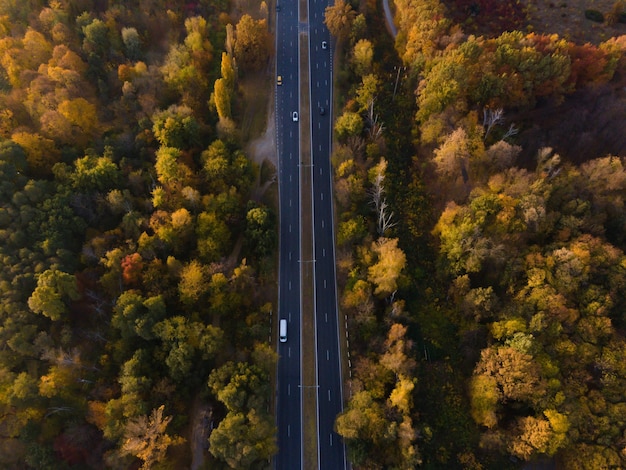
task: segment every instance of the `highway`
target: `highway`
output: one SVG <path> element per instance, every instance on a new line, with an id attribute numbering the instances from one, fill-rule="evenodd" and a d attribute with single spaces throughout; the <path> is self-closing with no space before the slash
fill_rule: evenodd
<path id="1" fill-rule="evenodd" d="M 296 0 L 278 0 L 276 19 L 276 75 L 282 77 L 276 86 L 276 121 L 279 170 L 280 241 L 279 282 L 279 317 L 288 319 L 288 340 L 278 346 L 279 358 L 277 384 L 277 419 L 279 452 L 275 459 L 275 468 L 279 470 L 295 470 L 303 468 L 302 434 L 301 339 L 301 296 L 300 274 L 301 218 L 299 168 L 299 122 L 293 121 L 293 111 L 300 112 L 298 69 L 298 29 L 308 30 L 309 43 L 309 98 L 311 114 L 309 120 L 310 132 L 313 215 L 314 301 L 316 336 L 318 469 L 341 470 L 347 468 L 345 445 L 334 429 L 335 418 L 343 409 L 340 343 L 336 287 L 332 190 L 332 177 L 330 161 L 332 122 L 332 51 L 330 35 L 323 22 L 328 0 L 308 0 L 308 25 L 299 25 L 298 4 Z"/>
<path id="2" fill-rule="evenodd" d="M 336 286 L 332 183 L 332 177 L 330 161 L 332 121 L 332 50 L 329 32 L 324 24 L 324 11 L 328 4 L 328 0 L 309 0 L 309 55 L 311 126 L 311 151 L 313 167 L 313 228 L 316 328 L 317 344 L 316 349 L 318 381 L 318 469 L 346 469 L 346 455 L 344 442 L 334 430 L 335 419 L 343 409 L 343 399 Z"/>
<path id="3" fill-rule="evenodd" d="M 287 342 L 278 342 L 277 393 L 276 406 L 279 452 L 275 459 L 275 468 L 280 469 L 302 469 L 302 401 L 301 376 L 301 308 L 300 257 L 301 243 L 300 238 L 299 123 L 293 121 L 292 113 L 299 110 L 299 59 L 298 36 L 298 1 L 279 1 L 276 22 L 276 59 L 277 75 L 282 76 L 282 85 L 276 85 L 275 113 L 277 136 L 280 227 L 279 238 L 279 291 L 278 316 L 287 320 Z"/>

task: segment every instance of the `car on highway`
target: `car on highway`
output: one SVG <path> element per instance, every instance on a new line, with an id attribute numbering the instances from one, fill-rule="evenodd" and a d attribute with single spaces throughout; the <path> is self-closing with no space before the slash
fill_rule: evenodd
<path id="1" fill-rule="evenodd" d="M 326 111 L 325 108 L 321 106 L 320 108 L 319 106 L 319 111 L 320 115 L 325 115 Z"/>
<path id="2" fill-rule="evenodd" d="M 327 41 L 322 41 L 321 44 L 322 49 L 326 50 L 328 48 L 328 44 Z"/>
<path id="3" fill-rule="evenodd" d="M 281 86 L 283 82 L 282 77 L 283 76 L 279 75 L 277 77 L 277 85 L 280 86 Z"/>
<path id="4" fill-rule="evenodd" d="M 292 114 L 292 120 L 295 122 L 299 121 L 298 120 L 298 112 L 296 111 L 295 110 Z"/>
<path id="5" fill-rule="evenodd" d="M 279 331 L 279 336 L 280 342 L 286 342 L 287 340 L 287 321 L 286 319 L 282 319 L 280 320 Z"/>

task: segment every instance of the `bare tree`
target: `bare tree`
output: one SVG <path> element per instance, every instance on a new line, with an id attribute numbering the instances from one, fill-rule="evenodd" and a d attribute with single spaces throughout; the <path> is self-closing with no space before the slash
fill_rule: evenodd
<path id="1" fill-rule="evenodd" d="M 485 129 L 484 140 L 486 140 L 490 132 L 495 125 L 502 121 L 503 117 L 503 109 L 499 108 L 495 109 L 485 108 L 483 111 L 483 128 Z"/>
<path id="2" fill-rule="evenodd" d="M 394 213 L 387 213 L 388 205 L 384 197 L 384 188 L 383 184 L 385 176 L 385 172 L 387 164 L 386 160 L 382 158 L 379 164 L 373 168 L 374 173 L 372 182 L 373 184 L 370 190 L 371 202 L 374 206 L 377 216 L 377 231 L 379 236 L 383 236 L 388 229 L 396 225 L 392 220 Z"/>
<path id="3" fill-rule="evenodd" d="M 494 126 L 501 123 L 504 119 L 504 113 L 502 108 L 492 109 L 486 107 L 483 111 L 483 128 L 485 129 L 485 133 L 483 139 L 486 140 L 490 132 Z M 504 135 L 501 140 L 503 140 L 514 135 L 518 133 L 518 129 L 516 128 L 514 124 L 510 124 L 509 128 Z"/>
<path id="4" fill-rule="evenodd" d="M 374 115 L 374 100 L 372 99 L 369 104 L 368 109 L 368 114 L 367 119 L 368 119 L 370 139 L 375 142 L 379 137 L 381 137 L 384 130 L 384 125 L 378 121 L 380 119 L 378 114 Z"/>

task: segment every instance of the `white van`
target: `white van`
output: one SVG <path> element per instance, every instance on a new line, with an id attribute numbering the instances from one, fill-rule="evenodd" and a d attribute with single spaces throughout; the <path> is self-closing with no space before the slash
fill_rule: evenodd
<path id="1" fill-rule="evenodd" d="M 281 319 L 280 322 L 279 332 L 279 336 L 280 342 L 286 342 L 287 340 L 287 320 L 285 319 Z"/>

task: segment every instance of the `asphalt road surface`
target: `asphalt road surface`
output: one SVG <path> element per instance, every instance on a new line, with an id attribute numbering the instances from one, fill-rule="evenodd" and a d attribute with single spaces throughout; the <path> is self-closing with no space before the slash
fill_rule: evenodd
<path id="1" fill-rule="evenodd" d="M 293 111 L 299 112 L 299 61 L 298 38 L 298 2 L 294 0 L 278 1 L 276 26 L 276 73 L 282 77 L 282 84 L 276 86 L 276 98 L 275 109 L 278 153 L 280 226 L 279 241 L 279 298 L 278 309 L 279 319 L 287 319 L 287 342 L 278 342 L 277 397 L 276 401 L 279 452 L 275 459 L 276 469 L 302 469 L 302 406 L 301 371 L 301 345 L 300 245 L 299 126 L 299 122 L 293 122 Z"/>
<path id="2" fill-rule="evenodd" d="M 318 390 L 318 468 L 340 470 L 346 468 L 346 455 L 344 442 L 334 430 L 335 419 L 343 409 L 343 400 L 336 287 L 332 190 L 332 177 L 330 159 L 332 119 L 332 50 L 329 32 L 324 24 L 324 11 L 328 4 L 328 0 L 309 0 L 309 50 L 311 121 L 311 149 L 313 168 L 313 214 L 315 273 L 315 306 L 316 318 Z"/>
<path id="3" fill-rule="evenodd" d="M 332 64 L 330 35 L 323 22 L 328 0 L 309 0 L 309 77 L 312 172 L 314 275 L 315 284 L 316 344 L 318 423 L 318 468 L 326 470 L 346 469 L 345 445 L 334 429 L 335 418 L 343 410 L 343 401 L 337 308 L 332 193 L 332 179 L 330 161 L 332 114 Z M 298 2 L 294 0 L 279 1 L 276 25 L 276 74 L 282 78 L 276 86 L 276 120 L 279 172 L 280 217 L 279 318 L 288 320 L 287 342 L 279 343 L 278 385 L 277 398 L 278 454 L 275 459 L 275 468 L 279 470 L 302 469 L 302 414 L 301 357 L 300 241 L 299 122 L 293 121 L 293 112 L 299 112 Z"/>

